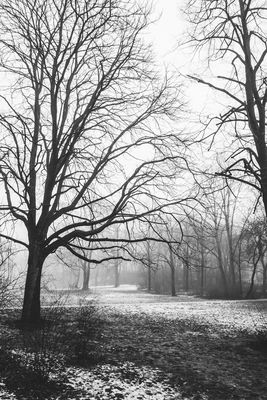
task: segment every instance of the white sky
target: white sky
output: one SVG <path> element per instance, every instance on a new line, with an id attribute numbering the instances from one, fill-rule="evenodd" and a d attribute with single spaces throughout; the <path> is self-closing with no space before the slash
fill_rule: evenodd
<path id="1" fill-rule="evenodd" d="M 185 86 L 185 95 L 188 101 L 188 107 L 191 112 L 191 118 L 198 119 L 199 114 L 207 115 L 210 114 L 216 115 L 220 113 L 229 99 L 224 96 L 222 96 L 205 86 L 186 79 L 187 74 L 206 76 L 217 75 L 224 74 L 226 65 L 221 62 L 217 63 L 213 66 L 213 71 L 207 69 L 205 64 L 198 59 L 197 57 L 193 58 L 193 49 L 179 47 L 178 44 L 186 33 L 189 27 L 186 17 L 182 10 L 187 0 L 153 0 L 155 15 L 160 17 L 150 28 L 150 32 L 149 39 L 152 41 L 155 53 L 159 63 L 168 68 L 168 70 L 183 74 L 184 76 L 183 82 Z M 220 157 L 223 162 L 227 157 L 226 153 L 231 150 L 231 136 L 219 134 L 210 152 L 198 146 L 195 150 L 195 156 L 201 166 L 207 165 L 211 168 L 210 172 L 220 169 L 215 159 L 215 152 Z M 245 197 L 245 204 L 252 195 L 250 203 L 253 204 L 254 200 L 253 193 L 248 194 L 247 187 L 243 186 Z M 191 121 L 187 121 L 188 127 Z"/>
<path id="2" fill-rule="evenodd" d="M 178 46 L 179 41 L 181 41 L 189 26 L 185 16 L 182 10 L 187 0 L 153 0 L 154 10 L 154 15 L 158 18 L 154 24 L 150 27 L 149 34 L 149 39 L 153 43 L 154 51 L 159 62 L 164 68 L 166 67 L 169 71 L 179 73 L 184 75 L 189 74 L 196 75 L 201 68 L 200 61 L 193 57 L 193 50 L 188 48 L 183 48 Z M 207 106 L 214 108 L 214 103 L 209 89 L 197 83 L 185 79 L 186 83 L 186 95 L 189 101 L 191 110 L 197 113 L 202 112 Z"/>

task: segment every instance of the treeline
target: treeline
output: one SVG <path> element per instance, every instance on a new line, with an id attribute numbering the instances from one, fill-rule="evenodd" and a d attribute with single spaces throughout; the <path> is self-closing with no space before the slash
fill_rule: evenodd
<path id="1" fill-rule="evenodd" d="M 267 276 L 267 229 L 264 215 L 257 214 L 247 207 L 241 193 L 236 197 L 230 188 L 226 187 L 203 196 L 199 206 L 189 212 L 185 210 L 175 225 L 169 220 L 161 221 L 161 225 L 153 225 L 153 219 L 148 222 L 147 233 L 150 237 L 161 234 L 166 240 L 161 242 L 150 240 L 139 243 L 131 248 L 131 262 L 115 258 L 99 265 L 79 260 L 75 262 L 68 257 L 63 274 L 68 278 L 63 284 L 71 289 L 80 289 L 87 290 L 90 286 L 109 285 L 117 287 L 121 284 L 136 284 L 139 288 L 160 294 L 170 294 L 174 296 L 183 292 L 211 298 L 249 298 L 266 296 Z M 69 272 L 66 276 L 66 265 Z"/>
<path id="2" fill-rule="evenodd" d="M 177 244 L 154 246 L 147 244 L 147 258 L 146 273 L 142 275 L 142 286 L 158 293 L 168 293 L 175 295 L 180 291 L 190 292 L 194 294 L 216 298 L 241 298 L 266 297 L 267 275 L 267 237 L 266 220 L 264 215 L 254 214 L 252 210 L 246 208 L 245 213 L 240 211 L 240 197 L 235 197 L 228 187 L 216 193 L 210 194 L 205 199 L 205 206 L 199 211 L 194 210 L 185 217 L 179 229 L 173 228 L 172 236 L 177 238 Z"/>

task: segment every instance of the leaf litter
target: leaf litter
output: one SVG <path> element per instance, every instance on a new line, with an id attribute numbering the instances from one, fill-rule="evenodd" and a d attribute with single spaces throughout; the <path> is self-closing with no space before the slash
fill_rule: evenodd
<path id="1" fill-rule="evenodd" d="M 98 352 L 102 354 L 100 360 L 94 365 L 80 367 L 72 364 L 66 369 L 63 387 L 54 393 L 24 397 L 22 392 L 10 390 L 5 384 L 5 378 L 0 385 L 0 397 L 7 400 L 42 399 L 61 400 L 65 399 L 98 400 L 114 399 L 139 400 L 261 400 L 267 399 L 267 385 L 266 378 L 267 354 L 266 350 L 267 336 L 266 312 L 267 301 L 214 301 L 185 296 L 178 296 L 174 298 L 130 291 L 104 290 L 98 295 L 104 324 L 96 340 Z M 4 324 L 4 335 L 11 335 Z"/>

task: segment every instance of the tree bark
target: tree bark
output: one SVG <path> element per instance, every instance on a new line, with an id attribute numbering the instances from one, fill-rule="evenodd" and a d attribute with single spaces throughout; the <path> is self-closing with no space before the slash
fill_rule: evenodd
<path id="1" fill-rule="evenodd" d="M 151 261 L 150 246 L 148 241 L 147 246 L 147 257 L 148 263 L 147 270 L 148 268 L 147 275 L 147 288 L 148 292 L 151 292 L 152 286 L 152 280 L 151 265 Z"/>
<path id="2" fill-rule="evenodd" d="M 256 273 L 257 267 L 261 257 L 260 253 L 261 245 L 260 248 L 258 247 L 260 243 L 260 240 L 257 245 L 259 252 L 258 256 L 256 258 L 256 251 L 254 252 L 253 263 L 253 269 L 251 277 L 250 285 L 246 295 L 246 298 L 250 298 L 254 287 L 254 281 Z"/>
<path id="3" fill-rule="evenodd" d="M 234 297 L 236 294 L 236 277 L 235 268 L 234 255 L 233 244 L 232 229 L 232 225 L 230 228 L 229 217 L 229 204 L 227 204 L 227 210 L 228 211 L 224 210 L 225 222 L 228 246 L 229 254 L 229 263 L 230 279 L 230 283 L 231 293 Z M 226 209 L 226 204 L 225 207 Z"/>
<path id="4" fill-rule="evenodd" d="M 203 298 L 204 292 L 204 280 L 205 266 L 205 262 L 204 249 L 202 245 L 201 246 L 201 258 L 200 275 L 200 296 L 202 296 Z"/>
<path id="5" fill-rule="evenodd" d="M 171 296 L 176 296 L 175 278 L 175 265 L 172 251 L 170 245 L 169 248 L 170 260 L 171 278 Z"/>
<path id="6" fill-rule="evenodd" d="M 24 295 L 23 307 L 21 319 L 22 323 L 36 323 L 40 322 L 41 316 L 40 292 L 41 290 L 41 277 L 43 264 L 45 259 L 42 254 L 40 244 L 35 243 L 29 246 L 28 267 Z"/>
<path id="7" fill-rule="evenodd" d="M 88 290 L 89 288 L 90 272 L 90 263 L 89 263 L 85 261 L 83 267 L 83 283 L 82 290 Z"/>
<path id="8" fill-rule="evenodd" d="M 184 262 L 183 265 L 183 286 L 184 286 L 183 288 L 185 292 L 188 292 L 189 288 L 189 269 L 188 262 Z"/>
<path id="9" fill-rule="evenodd" d="M 218 236 L 216 231 L 215 236 L 217 251 L 217 255 L 218 267 L 221 277 L 222 284 L 223 284 L 224 294 L 227 298 L 229 295 L 229 291 L 228 284 L 225 272 L 223 265 L 223 260 L 221 248 L 221 244 Z"/>
<path id="10" fill-rule="evenodd" d="M 171 268 L 171 296 L 175 297 L 176 295 L 175 279 L 175 268 L 173 265 Z"/>
<path id="11" fill-rule="evenodd" d="M 150 292 L 152 288 L 151 281 L 152 281 L 151 276 L 151 268 L 150 263 L 147 268 L 148 268 L 147 283 L 147 288 L 148 292 Z"/>
<path id="12" fill-rule="evenodd" d="M 240 296 L 242 299 L 243 295 L 243 291 L 242 280 L 241 259 L 241 249 L 242 241 L 239 241 L 238 248 L 238 274 L 239 290 Z"/>
<path id="13" fill-rule="evenodd" d="M 262 297 L 266 298 L 266 294 L 267 278 L 267 268 L 266 264 L 263 264 L 263 273 L 262 288 Z"/>
<path id="14" fill-rule="evenodd" d="M 115 260 L 115 268 L 114 281 L 115 279 L 114 283 L 114 287 L 116 288 L 120 286 L 119 275 L 119 265 L 118 260 Z"/>
<path id="15" fill-rule="evenodd" d="M 256 262 L 255 264 L 254 262 L 253 269 L 251 277 L 250 285 L 246 295 L 246 298 L 250 298 L 254 287 L 254 281 L 256 273 L 258 262 Z"/>
<path id="16" fill-rule="evenodd" d="M 262 266 L 263 271 L 262 288 L 262 297 L 265 297 L 266 293 L 266 267 L 264 254 L 263 245 L 261 241 L 261 239 L 258 244 L 258 246 L 260 254 L 260 258 Z"/>

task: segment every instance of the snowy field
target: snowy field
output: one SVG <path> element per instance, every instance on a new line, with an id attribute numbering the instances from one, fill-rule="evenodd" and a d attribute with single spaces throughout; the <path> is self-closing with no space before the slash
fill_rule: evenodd
<path id="1" fill-rule="evenodd" d="M 169 296 L 148 294 L 137 290 L 135 286 L 125 286 L 119 288 L 101 287 L 93 288 L 90 294 L 81 296 L 76 292 L 67 297 L 68 313 L 76 313 L 78 303 L 91 305 L 92 300 L 99 304 L 99 315 L 102 320 L 102 326 L 93 344 L 98 359 L 94 363 L 82 366 L 68 365 L 65 372 L 65 383 L 56 390 L 46 387 L 42 393 L 34 388 L 25 396 L 25 390 L 12 389 L 7 384 L 8 380 L 3 379 L 0 388 L 0 398 L 16 400 L 61 400 L 65 399 L 72 400 L 78 399 L 85 400 L 183 400 L 267 400 L 267 385 L 266 381 L 267 359 L 267 300 L 234 301 L 204 300 L 196 297 L 183 295 L 173 298 Z"/>

